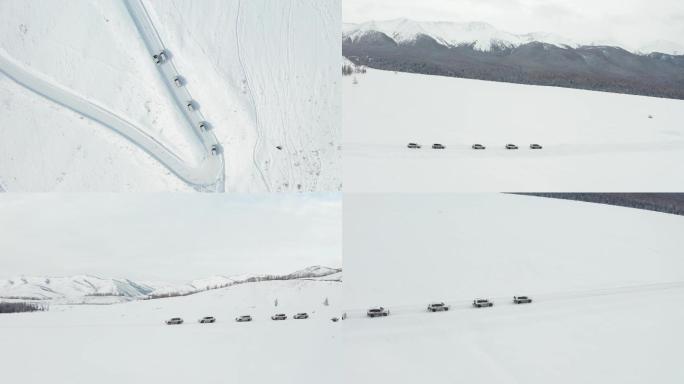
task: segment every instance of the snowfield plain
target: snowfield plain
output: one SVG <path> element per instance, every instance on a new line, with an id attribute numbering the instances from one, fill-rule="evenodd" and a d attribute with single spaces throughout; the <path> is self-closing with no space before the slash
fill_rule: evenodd
<path id="1" fill-rule="evenodd" d="M 118 383 L 185 383 L 192 382 L 215 383 L 319 383 L 323 378 L 326 382 L 341 383 L 341 323 L 329 320 L 334 316 L 340 316 L 341 284 L 337 282 L 309 280 L 250 283 L 176 298 L 148 300 L 109 305 L 53 305 L 48 312 L 0 315 L 0 342 L 4 347 L 0 352 L 4 375 L 23 382 Z M 249 323 L 236 323 L 233 318 L 250 313 L 254 320 Z M 181 325 L 167 325 L 163 322 L 172 317 L 182 317 L 186 322 Z M 272 321 L 269 316 L 280 312 L 288 314 L 287 321 Z M 291 316 L 298 312 L 309 312 L 310 319 L 294 321 Z M 200 324 L 196 321 L 205 316 L 214 316 L 218 320 L 213 324 Z M 330 306 L 322 305 L 327 297 Z M 274 307 L 274 299 L 278 299 L 278 307 Z"/>
<path id="2" fill-rule="evenodd" d="M 277 4 L 261 1 L 155 1 L 141 0 L 188 89 L 222 147 L 225 161 L 224 189 L 228 191 L 305 191 L 338 190 L 341 184 L 339 172 L 340 99 L 338 38 L 339 14 L 334 1 L 284 1 Z M 0 4 L 0 55 L 27 71 L 123 119 L 191 165 L 200 162 L 207 155 L 160 76 L 124 2 L 116 1 L 63 1 L 45 2 L 11 0 Z M 9 191 L 184 191 L 193 189 L 134 143 L 103 125 L 25 88 L 0 70 L 0 188 Z M 308 27 L 295 29 L 294 24 Z"/>
<path id="3" fill-rule="evenodd" d="M 544 191 L 567 192 L 615 191 L 674 192 L 684 190 L 684 181 L 679 170 L 684 157 L 684 101 L 560 88 L 523 85 L 384 71 L 369 69 L 366 74 L 345 77 L 343 81 L 344 176 L 346 190 L 353 192 L 433 192 Z M 424 145 L 421 150 L 409 150 L 405 147 L 410 141 Z M 444 144 L 447 148 L 438 152 L 429 148 L 434 143 Z M 483 144 L 488 148 L 483 151 L 472 151 L 471 144 Z M 509 142 L 521 147 L 516 152 L 504 149 Z M 542 144 L 543 150 L 529 150 L 531 143 Z"/>
<path id="4" fill-rule="evenodd" d="M 344 306 L 349 315 L 343 329 L 345 382 L 526 383 L 682 382 L 684 375 L 677 352 L 684 339 L 680 325 L 684 318 L 684 262 L 681 258 L 684 217 L 627 208 L 526 196 L 485 194 L 353 195 L 345 196 L 345 267 Z M 389 318 L 366 319 L 365 308 L 381 305 L 391 309 Z M 452 306 L 448 312 L 427 313 L 427 303 L 443 300 Z M 480 297 L 493 299 L 494 308 L 472 309 L 470 301 Z M 533 304 L 512 305 L 513 295 L 531 295 Z"/>

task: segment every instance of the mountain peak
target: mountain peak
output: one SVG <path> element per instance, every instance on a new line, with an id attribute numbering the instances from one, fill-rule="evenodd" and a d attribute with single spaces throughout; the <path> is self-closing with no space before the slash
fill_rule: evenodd
<path id="1" fill-rule="evenodd" d="M 550 33 L 532 33 L 524 35 L 518 35 L 499 30 L 489 23 L 476 21 L 472 22 L 426 21 L 417 21 L 405 18 L 380 21 L 373 21 L 357 24 L 346 24 L 343 30 L 343 36 L 348 37 L 353 41 L 370 32 L 380 32 L 395 40 L 399 44 L 404 44 L 414 42 L 422 35 L 428 36 L 442 45 L 454 47 L 468 45 L 478 50 L 487 51 L 495 47 L 513 47 L 533 41 L 538 41 L 553 44 L 559 44 L 574 45 L 570 40 Z"/>

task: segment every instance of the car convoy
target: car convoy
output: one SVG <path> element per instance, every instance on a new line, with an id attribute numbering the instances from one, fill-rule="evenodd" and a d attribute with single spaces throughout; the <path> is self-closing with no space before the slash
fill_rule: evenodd
<path id="1" fill-rule="evenodd" d="M 366 316 L 370 318 L 381 317 L 386 317 L 390 315 L 390 309 L 381 306 L 369 308 L 366 312 Z M 452 307 L 444 302 L 432 302 L 427 305 L 427 312 L 445 312 L 450 310 Z M 490 308 L 494 306 L 493 300 L 482 298 L 477 298 L 472 301 L 472 307 L 477 308 Z M 532 303 L 532 298 L 528 296 L 513 296 L 512 304 L 527 304 Z M 183 324 L 183 319 L 179 317 L 175 317 L 165 321 L 166 325 L 176 325 Z M 216 323 L 216 318 L 212 316 L 207 316 L 198 320 L 199 324 Z M 271 320 L 276 321 L 282 321 L 287 320 L 288 316 L 282 312 L 271 316 Z M 253 320 L 251 315 L 242 315 L 235 318 L 235 322 L 250 322 Z M 305 312 L 301 312 L 295 314 L 292 318 L 297 320 L 302 319 L 308 319 L 309 315 Z M 331 321 L 336 322 L 346 319 L 346 312 L 341 318 L 337 317 L 331 318 Z"/>
<path id="2" fill-rule="evenodd" d="M 174 317 L 164 322 L 168 325 L 176 325 L 183 324 L 183 319 L 179 317 Z M 198 320 L 198 323 L 203 324 L 214 323 L 217 321 L 215 317 L 211 316 L 207 316 Z M 253 320 L 251 315 L 242 315 L 235 318 L 235 322 L 250 322 Z M 287 315 L 282 313 L 271 316 L 271 319 L 275 321 L 281 321 L 287 319 Z M 294 314 L 293 319 L 308 319 L 309 317 L 308 313 L 304 312 Z M 337 317 L 333 317 L 331 320 L 334 322 L 338 321 L 340 319 Z"/>
<path id="3" fill-rule="evenodd" d="M 162 50 L 156 54 L 152 56 L 153 60 L 156 65 L 162 65 L 169 60 L 169 54 L 166 50 Z M 174 85 L 179 88 L 185 86 L 186 82 L 184 78 L 179 75 L 175 75 L 171 80 Z M 188 100 L 185 105 L 189 113 L 190 112 L 194 112 L 198 110 L 197 103 L 193 100 Z M 212 156 L 217 156 L 222 153 L 222 149 L 220 145 L 215 144 L 210 147 L 210 152 Z M 198 125 L 201 132 L 207 132 L 210 125 L 206 122 L 202 122 Z"/>
<path id="4" fill-rule="evenodd" d="M 388 316 L 390 313 L 389 309 L 382 307 L 374 307 L 367 310 L 367 317 L 371 318 Z M 427 305 L 427 312 L 435 312 L 450 311 L 451 306 L 443 302 L 434 302 Z M 472 307 L 477 308 L 489 308 L 494 306 L 493 301 L 489 299 L 477 298 L 472 301 Z M 528 296 L 513 296 L 513 304 L 519 304 L 532 303 L 532 299 Z"/>
<path id="5" fill-rule="evenodd" d="M 412 149 L 421 149 L 423 145 L 413 142 L 407 143 L 407 148 Z M 487 146 L 477 143 L 470 146 L 474 150 L 485 150 Z M 506 144 L 504 148 L 508 150 L 516 150 L 520 148 L 517 145 L 509 143 L 510 144 Z M 435 143 L 430 147 L 433 149 L 446 149 L 446 146 L 440 143 Z M 533 150 L 538 150 L 544 148 L 539 144 L 534 143 L 529 145 L 529 148 Z"/>

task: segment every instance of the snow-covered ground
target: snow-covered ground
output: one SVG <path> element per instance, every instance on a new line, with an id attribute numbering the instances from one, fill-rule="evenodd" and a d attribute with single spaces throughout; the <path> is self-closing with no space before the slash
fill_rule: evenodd
<path id="1" fill-rule="evenodd" d="M 299 190 L 303 191 L 338 190 L 340 186 L 339 141 L 340 128 L 339 71 L 339 10 L 335 1 L 284 2 L 251 1 L 142 1 L 192 97 L 223 149 L 225 160 L 225 191 Z M 124 1 L 62 1 L 46 2 L 9 0 L 0 4 L 0 54 L 5 62 L 16 63 L 16 67 L 119 118 L 190 166 L 201 163 L 208 153 L 173 98 L 155 66 Z M 77 108 L 69 109 L 26 88 L 3 70 L 0 74 L 0 188 L 9 191 L 127 191 L 192 190 L 191 186 L 174 176 L 175 170 L 156 161 L 160 156 L 134 140 L 129 140 Z M 307 28 L 291 28 L 296 24 Z"/>
<path id="2" fill-rule="evenodd" d="M 0 315 L 0 358 L 3 368 L 3 376 L 28 383 L 53 382 L 88 383 L 186 383 L 191 382 L 214 383 L 318 383 L 322 382 L 341 383 L 341 322 L 331 322 L 331 318 L 340 314 L 341 286 L 339 282 L 297 280 L 293 281 L 251 283 L 182 297 L 109 305 L 51 306 L 48 312 Z M 186 321 L 183 325 L 165 326 L 164 321 L 172 317 L 181 317 Z M 250 313 L 255 321 L 249 323 L 236 323 L 234 317 Z M 205 316 L 214 316 L 218 321 L 213 324 L 198 324 L 197 320 Z M 282 312 L 290 316 L 286 321 L 272 321 L 269 316 Z M 310 318 L 306 320 L 293 320 L 291 316 L 298 312 L 309 312 Z M 322 305 L 327 297 L 329 306 Z"/>
<path id="3" fill-rule="evenodd" d="M 684 263 L 680 256 L 684 243 L 680 235 L 684 230 L 684 217 L 628 208 L 526 196 L 484 194 L 362 195 L 345 195 L 345 265 L 344 306 L 349 314 L 343 329 L 345 382 L 527 383 L 682 382 L 684 375 L 677 350 L 684 340 L 680 325 L 684 318 Z M 391 309 L 389 318 L 365 319 L 364 309 L 381 304 Z M 431 301 L 444 301 L 453 306 L 449 312 L 427 313 L 425 307 Z M 494 308 L 472 309 L 469 302 L 476 297 L 491 298 L 495 303 Z M 534 303 L 515 306 L 510 302 L 513 295 L 532 295 Z"/>
<path id="4" fill-rule="evenodd" d="M 346 76 L 343 80 L 344 178 L 346 191 L 363 192 L 528 191 L 633 191 L 676 192 L 684 189 L 684 181 L 679 170 L 684 158 L 684 101 L 549 87 L 523 85 L 383 71 L 369 69 L 365 75 Z M 421 150 L 407 150 L 408 141 L 423 144 Z M 429 148 L 434 142 L 446 145 L 446 150 L 436 151 Z M 483 151 L 474 151 L 469 147 L 477 142 L 488 147 Z M 508 143 L 519 144 L 519 151 L 508 151 L 503 148 Z M 528 149 L 530 143 L 540 143 L 544 148 L 535 152 Z"/>

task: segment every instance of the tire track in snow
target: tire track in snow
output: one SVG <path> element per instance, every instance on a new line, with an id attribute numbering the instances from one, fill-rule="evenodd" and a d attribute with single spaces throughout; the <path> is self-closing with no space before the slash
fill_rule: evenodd
<path id="1" fill-rule="evenodd" d="M 252 153 L 252 158 L 253 164 L 257 171 L 268 193 L 271 192 L 270 184 L 267 180 L 264 173 L 259 164 L 257 158 L 257 151 L 262 142 L 262 134 L 260 125 L 260 121 L 258 109 L 254 95 L 251 87 L 250 80 L 242 59 L 241 53 L 240 32 L 239 34 L 240 19 L 242 7 L 242 1 L 238 0 L 235 25 L 236 45 L 236 55 L 242 72 L 245 79 L 245 83 L 253 108 L 255 116 L 255 123 L 256 139 Z"/>
<path id="2" fill-rule="evenodd" d="M 214 191 L 221 192 L 225 191 L 225 165 L 221 147 L 215 135 L 210 131 L 210 127 L 204 129 L 200 128 L 200 123 L 207 123 L 199 108 L 192 109 L 186 104 L 195 102 L 185 84 L 177 85 L 175 79 L 181 78 L 179 72 L 175 66 L 171 57 L 167 57 L 167 59 L 158 64 L 157 68 L 168 91 L 174 100 L 176 106 L 184 117 L 191 130 L 202 144 L 205 151 L 204 160 L 209 162 L 213 158 L 220 163 L 220 170 L 215 183 Z M 147 10 L 141 0 L 125 0 L 126 7 L 151 56 L 160 52 L 165 52 L 169 54 Z M 214 147 L 219 152 L 213 155 Z"/>
<path id="3" fill-rule="evenodd" d="M 198 188 L 205 188 L 215 186 L 217 169 L 208 168 L 206 162 L 199 167 L 194 167 L 184 161 L 162 143 L 148 133 L 116 114 L 76 94 L 70 90 L 53 83 L 39 74 L 31 71 L 7 56 L 4 51 L 0 50 L 0 71 L 17 83 L 52 102 L 86 117 L 118 133 L 133 144 L 139 147 L 167 168 L 182 180 L 189 184 Z"/>

